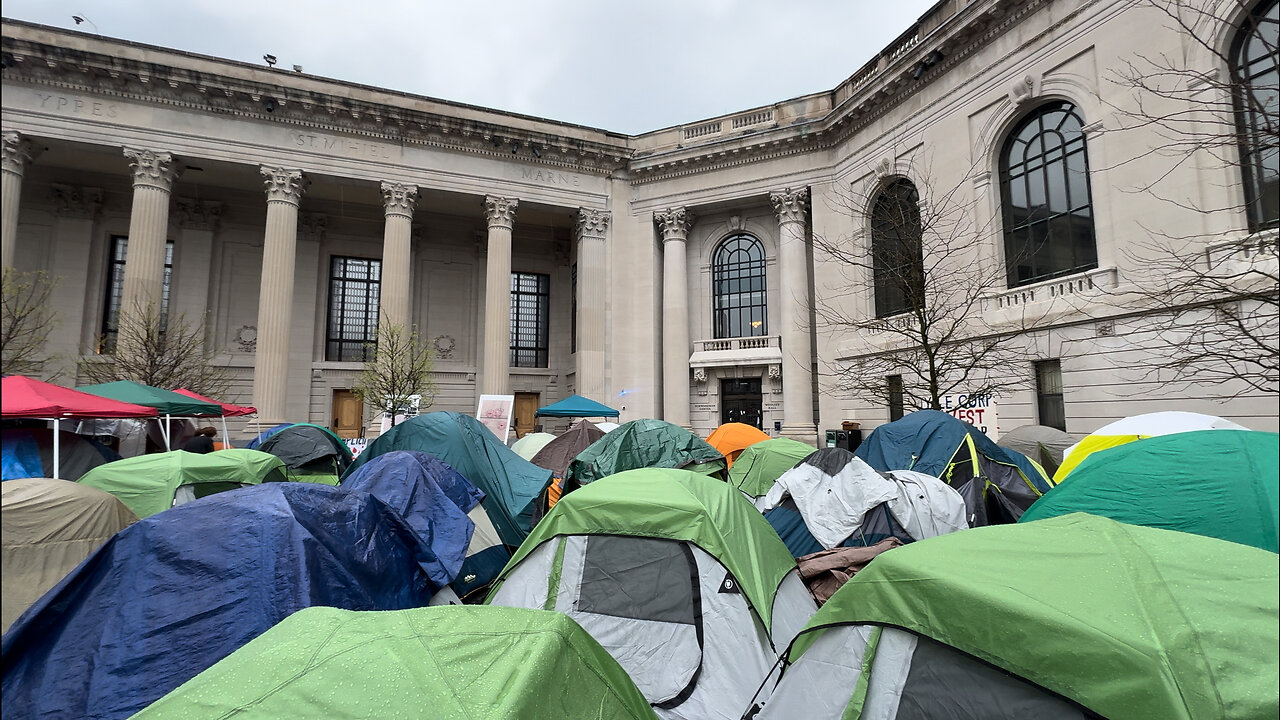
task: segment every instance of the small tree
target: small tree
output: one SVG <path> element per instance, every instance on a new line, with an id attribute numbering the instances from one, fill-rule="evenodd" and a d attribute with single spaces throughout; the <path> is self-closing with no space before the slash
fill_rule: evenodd
<path id="1" fill-rule="evenodd" d="M 56 282 L 43 271 L 20 271 L 4 266 L 2 280 L 2 313 L 0 317 L 0 368 L 4 374 L 33 374 L 40 371 L 47 359 L 43 355 L 46 340 L 55 324 L 56 313 L 49 308 Z"/>
<path id="2" fill-rule="evenodd" d="M 100 346 L 113 350 L 115 355 L 83 360 L 80 365 L 80 373 L 90 384 L 127 380 L 165 389 L 183 388 L 212 397 L 224 396 L 229 389 L 230 378 L 225 367 L 215 362 L 217 353 L 206 341 L 206 325 L 203 318 L 193 324 L 182 314 L 166 316 L 159 312 L 153 303 L 136 305 L 130 312 L 120 312 L 116 337 L 103 339 Z"/>
<path id="3" fill-rule="evenodd" d="M 889 376 L 902 376 L 902 400 L 905 407 L 942 409 L 942 397 L 955 393 L 996 395 L 1027 385 L 1031 377 L 1027 366 L 1033 358 L 1022 332 L 1033 323 L 1025 316 L 1002 318 L 998 325 L 984 318 L 984 305 L 992 294 L 1007 289 L 1007 272 L 984 256 L 985 229 L 974 222 L 960 195 L 962 184 L 939 191 L 926 175 L 919 187 L 903 178 L 880 183 L 866 192 L 837 195 L 838 209 L 856 219 L 855 225 L 869 225 L 870 238 L 813 238 L 816 259 L 837 263 L 842 277 L 839 285 L 819 294 L 815 313 L 821 326 L 850 339 L 849 360 L 831 368 L 837 391 L 887 402 L 892 398 Z M 861 307 L 869 300 L 873 311 L 865 315 Z"/>
<path id="4" fill-rule="evenodd" d="M 430 346 L 415 328 L 379 322 L 377 344 L 371 344 L 369 357 L 352 390 L 364 401 L 366 407 L 379 407 L 390 413 L 393 426 L 400 411 L 413 405 L 414 397 L 418 399 L 417 407 L 420 411 L 432 405 L 437 391 L 433 373 L 434 355 Z"/>

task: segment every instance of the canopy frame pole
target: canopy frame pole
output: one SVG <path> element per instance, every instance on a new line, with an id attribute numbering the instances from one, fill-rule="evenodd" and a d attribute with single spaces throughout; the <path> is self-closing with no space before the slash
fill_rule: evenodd
<path id="1" fill-rule="evenodd" d="M 224 448 L 225 449 L 230 447 L 225 413 L 220 419 L 222 428 L 222 436 Z"/>
<path id="2" fill-rule="evenodd" d="M 170 451 L 172 450 L 170 442 L 170 429 L 171 415 L 166 413 L 164 417 L 164 421 L 161 427 L 162 435 L 165 442 L 166 451 Z"/>
<path id="3" fill-rule="evenodd" d="M 55 424 L 54 428 L 53 457 L 53 479 L 59 479 L 60 467 L 60 417 L 55 417 L 53 420 Z"/>

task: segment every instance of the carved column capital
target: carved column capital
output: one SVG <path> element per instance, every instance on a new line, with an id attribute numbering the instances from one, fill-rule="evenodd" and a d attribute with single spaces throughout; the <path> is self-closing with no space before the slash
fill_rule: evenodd
<path id="1" fill-rule="evenodd" d="M 517 199 L 494 196 L 485 196 L 485 212 L 489 228 L 500 228 L 511 229 L 514 224 L 515 215 L 519 200 Z"/>
<path id="2" fill-rule="evenodd" d="M 779 224 L 794 223 L 804 223 L 806 219 L 806 213 L 809 197 L 809 190 L 805 188 L 795 189 L 788 188 L 770 193 L 770 200 L 777 215 Z"/>
<path id="3" fill-rule="evenodd" d="M 39 152 L 34 144 L 16 131 L 7 131 L 2 133 L 2 167 L 4 172 L 9 172 L 20 176 L 24 173 L 25 166 L 35 159 Z"/>
<path id="4" fill-rule="evenodd" d="M 610 219 L 609 213 L 605 211 L 579 208 L 575 214 L 577 233 L 579 237 L 588 237 L 603 238 L 607 235 Z"/>
<path id="5" fill-rule="evenodd" d="M 670 208 L 654 213 L 654 220 L 658 225 L 663 237 L 663 242 L 676 241 L 686 241 L 688 232 L 695 219 L 693 213 L 682 207 Z"/>
<path id="6" fill-rule="evenodd" d="M 385 216 L 398 215 L 412 219 L 419 195 L 419 190 L 417 186 L 383 181 L 380 186 L 384 205 L 384 212 Z"/>
<path id="7" fill-rule="evenodd" d="M 263 165 L 259 167 L 263 178 L 268 201 L 283 202 L 297 206 L 310 183 L 304 176 L 301 170 L 293 170 L 280 167 L 272 167 Z"/>
<path id="8" fill-rule="evenodd" d="M 99 188 L 89 188 L 67 184 L 53 183 L 50 187 L 49 198 L 54 207 L 55 214 L 61 217 L 80 219 L 92 219 L 96 217 L 101 207 L 103 200 L 103 191 Z"/>
<path id="9" fill-rule="evenodd" d="M 176 218 L 177 224 L 184 229 L 210 231 L 216 231 L 222 211 L 222 203 L 214 201 L 202 201 L 190 198 L 178 198 L 175 202 Z"/>
<path id="10" fill-rule="evenodd" d="M 123 151 L 132 171 L 132 179 L 134 187 L 150 187 L 167 192 L 171 191 L 174 182 L 181 172 L 180 163 L 168 152 L 124 147 Z"/>

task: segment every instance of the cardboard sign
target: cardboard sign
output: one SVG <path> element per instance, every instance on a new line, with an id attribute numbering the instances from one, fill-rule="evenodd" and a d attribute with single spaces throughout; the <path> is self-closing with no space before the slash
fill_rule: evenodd
<path id="1" fill-rule="evenodd" d="M 942 396 L 942 411 L 951 415 L 976 427 L 994 441 L 998 441 L 999 434 L 997 422 L 998 418 L 997 407 L 994 396 L 987 394 L 958 394 Z"/>

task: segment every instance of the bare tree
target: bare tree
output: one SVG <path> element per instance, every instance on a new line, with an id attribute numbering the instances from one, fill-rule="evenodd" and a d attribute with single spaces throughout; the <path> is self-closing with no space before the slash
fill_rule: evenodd
<path id="1" fill-rule="evenodd" d="M 904 179 L 889 179 L 864 192 L 854 192 L 838 196 L 839 211 L 855 218 L 855 226 L 869 225 L 869 237 L 841 238 L 814 237 L 815 260 L 836 263 L 842 276 L 839 285 L 819 293 L 815 312 L 820 326 L 851 339 L 847 360 L 830 369 L 839 391 L 890 402 L 892 393 L 901 391 L 904 407 L 941 409 L 943 397 L 950 394 L 997 395 L 1029 384 L 1031 353 L 1020 334 L 1033 323 L 1020 313 L 988 323 L 983 309 L 990 296 L 1007 288 L 1007 273 L 984 253 L 987 228 L 978 225 L 960 192 L 969 178 L 953 187 L 938 189 L 927 174 L 919 186 Z M 889 376 L 902 376 L 901 389 L 890 387 Z M 862 312 L 870 300 L 872 313 Z"/>
<path id="2" fill-rule="evenodd" d="M 1111 79 L 1132 104 L 1114 108 L 1120 132 L 1143 133 L 1138 153 L 1122 162 L 1164 163 L 1145 183 L 1124 190 L 1154 198 L 1190 222 L 1144 227 L 1146 238 L 1122 250 L 1130 262 L 1145 269 L 1132 288 L 1122 288 L 1115 298 L 1118 307 L 1146 312 L 1138 330 L 1127 337 L 1136 345 L 1155 348 L 1152 362 L 1133 371 L 1143 380 L 1190 385 L 1211 385 L 1234 395 L 1252 391 L 1280 392 L 1280 284 L 1276 229 L 1280 215 L 1280 108 L 1275 88 L 1280 72 L 1280 52 L 1277 47 L 1277 5 L 1254 0 L 1234 2 L 1234 18 L 1222 17 L 1223 4 L 1191 0 L 1147 0 L 1138 6 L 1160 18 L 1195 48 L 1175 55 L 1137 53 L 1115 71 Z M 1223 46 L 1222 22 L 1237 20 L 1236 42 Z M 1203 188 L 1175 180 L 1183 172 L 1210 179 Z M 1193 68 L 1188 59 L 1197 56 L 1201 59 Z"/>
<path id="3" fill-rule="evenodd" d="M 434 354 L 430 346 L 415 328 L 379 322 L 377 343 L 370 348 L 370 356 L 352 389 L 364 402 L 366 407 L 381 408 L 391 414 L 393 426 L 396 416 L 416 404 L 418 411 L 424 410 L 433 404 L 437 389 L 433 372 Z"/>
<path id="4" fill-rule="evenodd" d="M 116 338 L 104 338 L 100 346 L 114 350 L 114 354 L 85 359 L 80 364 L 80 373 L 90 384 L 127 380 L 165 389 L 183 388 L 211 397 L 225 395 L 230 385 L 230 378 L 226 368 L 216 362 L 217 353 L 206 341 L 207 334 L 204 319 L 193 323 L 183 315 L 166 315 L 157 310 L 154 304 L 136 305 L 131 311 L 120 313 Z"/>
<path id="5" fill-rule="evenodd" d="M 45 342 L 55 323 L 56 315 L 50 306 L 56 282 L 43 271 L 21 271 L 4 266 L 2 280 L 2 314 L 0 318 L 0 355 L 3 373 L 29 375 L 42 370 L 48 358 L 44 356 Z"/>

